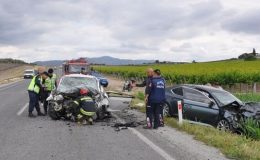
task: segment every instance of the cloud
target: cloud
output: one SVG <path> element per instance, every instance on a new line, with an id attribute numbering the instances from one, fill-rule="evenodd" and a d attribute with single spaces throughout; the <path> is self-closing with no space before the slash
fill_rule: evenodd
<path id="1" fill-rule="evenodd" d="M 260 34 L 260 19 L 259 10 L 253 10 L 243 13 L 239 13 L 234 16 L 233 17 L 226 20 L 225 21 L 222 25 L 223 25 L 223 27 L 229 31 L 236 33 L 239 32 L 249 34 Z"/>
<path id="2" fill-rule="evenodd" d="M 121 58 L 170 60 L 175 61 L 191 61 L 194 59 L 198 61 L 217 60 L 215 59 L 236 57 L 241 53 L 251 51 L 252 48 L 260 48 L 258 41 L 260 40 L 259 31 L 259 27 L 260 18 L 257 12 L 260 8 L 256 0 L 250 0 L 247 2 L 240 0 L 232 1 L 216 0 L 194 0 L 190 1 L 168 0 L 163 0 L 159 2 L 155 0 L 132 1 L 128 0 L 59 0 L 55 1 L 49 0 L 42 1 L 28 0 L 0 0 L 0 58 L 6 57 L 19 58 L 28 61 L 76 58 L 82 56 L 92 57 L 109 55 Z M 138 54 L 138 56 L 132 56 Z"/>

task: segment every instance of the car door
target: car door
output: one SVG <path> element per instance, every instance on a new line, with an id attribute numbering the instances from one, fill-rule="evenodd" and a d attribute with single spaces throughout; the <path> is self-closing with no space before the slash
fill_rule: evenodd
<path id="1" fill-rule="evenodd" d="M 217 120 L 219 113 L 219 111 L 216 105 L 216 103 L 212 103 L 212 101 L 205 95 L 199 91 L 191 88 L 185 87 L 183 89 L 184 100 L 183 103 L 184 103 L 183 110 L 184 117 L 190 120 L 204 123 L 211 124 Z"/>
<path id="2" fill-rule="evenodd" d="M 170 92 L 166 92 L 166 97 L 168 96 L 170 97 L 169 100 L 170 98 L 169 103 L 171 104 L 169 104 L 171 107 L 171 113 L 173 113 L 173 115 L 178 115 L 178 106 L 177 108 L 178 104 L 177 106 L 178 101 L 183 101 L 183 94 L 182 87 L 178 87 L 171 89 L 171 91 Z"/>

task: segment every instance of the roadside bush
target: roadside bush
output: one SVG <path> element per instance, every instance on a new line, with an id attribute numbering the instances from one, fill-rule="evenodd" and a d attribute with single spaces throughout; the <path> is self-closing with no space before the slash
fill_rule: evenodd
<path id="1" fill-rule="evenodd" d="M 260 140 L 260 122 L 251 118 L 247 118 L 249 119 L 246 119 L 242 121 L 241 122 L 241 126 L 243 133 L 247 138 L 251 138 L 256 140 Z"/>
<path id="2" fill-rule="evenodd" d="M 145 99 L 145 97 L 144 93 L 139 91 L 136 96 L 138 99 L 143 100 Z"/>

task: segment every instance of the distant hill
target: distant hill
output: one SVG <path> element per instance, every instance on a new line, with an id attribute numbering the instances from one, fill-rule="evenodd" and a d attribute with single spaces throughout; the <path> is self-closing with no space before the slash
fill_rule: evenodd
<path id="1" fill-rule="evenodd" d="M 1 57 L 0 62 L 0 63 L 4 63 L 17 64 L 27 64 L 27 63 L 21 60 L 9 58 L 4 58 L 2 59 Z"/>
<path id="2" fill-rule="evenodd" d="M 156 61 L 154 60 L 140 60 L 122 59 L 116 58 L 108 56 L 102 56 L 104 57 L 87 58 L 88 62 L 92 64 L 97 64 L 114 65 L 124 65 L 133 64 L 135 65 L 147 63 L 152 63 Z M 53 66 L 60 66 L 65 61 L 63 60 L 53 60 L 49 61 L 39 61 L 33 62 L 38 65 Z"/>
<path id="3" fill-rule="evenodd" d="M 58 66 L 63 65 L 61 64 L 65 61 L 63 60 L 53 60 L 49 61 L 37 61 L 32 63 L 42 66 Z"/>

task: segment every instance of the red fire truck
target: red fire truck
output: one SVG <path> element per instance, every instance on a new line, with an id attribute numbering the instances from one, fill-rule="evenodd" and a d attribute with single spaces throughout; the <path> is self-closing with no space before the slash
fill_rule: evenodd
<path id="1" fill-rule="evenodd" d="M 90 65 L 85 58 L 80 58 L 78 59 L 66 61 L 67 62 L 63 63 L 63 75 L 82 73 L 83 74 L 88 74 L 90 71 Z"/>

